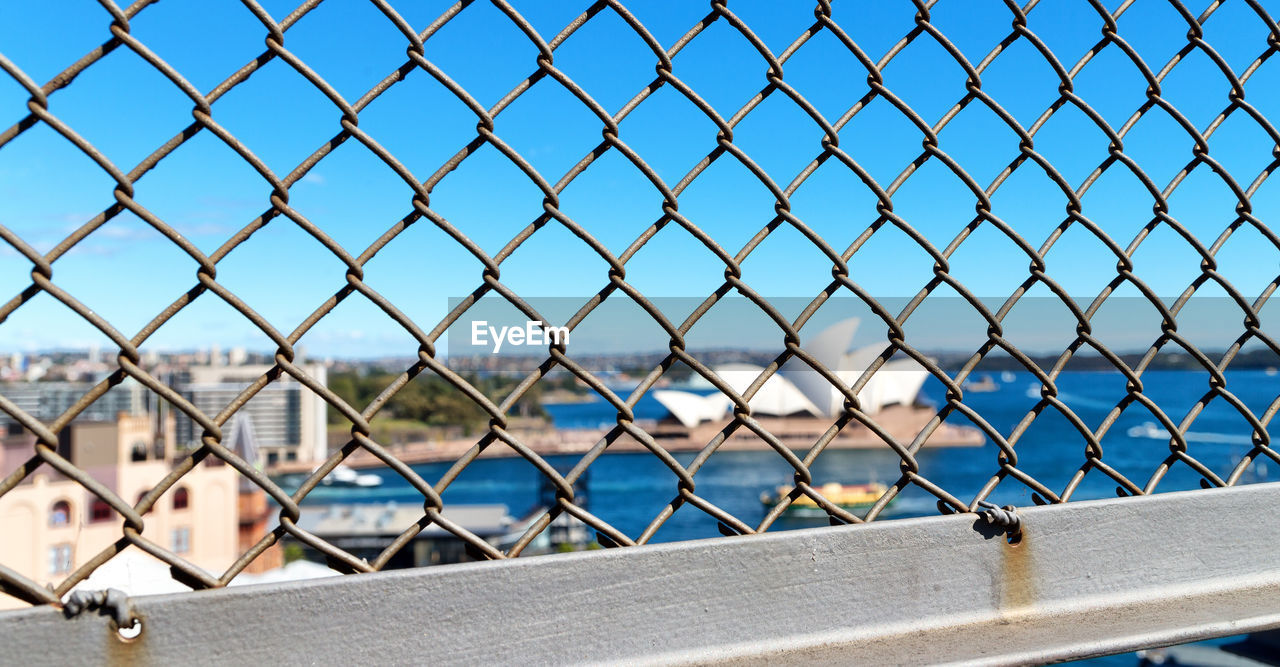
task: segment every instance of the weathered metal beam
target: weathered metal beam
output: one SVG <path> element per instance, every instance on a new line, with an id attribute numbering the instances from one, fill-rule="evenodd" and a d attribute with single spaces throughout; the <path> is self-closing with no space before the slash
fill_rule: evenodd
<path id="1" fill-rule="evenodd" d="M 108 618 L 91 614 L 69 619 L 49 607 L 0 614 L 0 651 L 30 664 L 65 664 L 116 659 L 162 663 L 476 662 L 737 661 L 820 658 L 851 662 L 929 662 L 1016 663 L 1075 658 L 1280 627 L 1280 483 L 1021 509 L 1024 537 L 1015 547 L 973 515 L 955 515 L 745 537 L 449 566 L 178 595 L 135 598 L 144 631 L 130 643 L 118 639 Z"/>

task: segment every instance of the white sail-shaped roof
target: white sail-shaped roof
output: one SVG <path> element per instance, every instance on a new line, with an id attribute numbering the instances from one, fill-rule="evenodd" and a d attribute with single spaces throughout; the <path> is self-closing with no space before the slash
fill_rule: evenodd
<path id="1" fill-rule="evenodd" d="M 834 372 L 844 367 L 842 362 L 851 345 L 860 321 L 856 318 L 850 318 L 839 322 L 821 331 L 811 339 L 802 343 L 802 349 L 828 369 Z M 800 359 L 793 359 L 780 371 L 780 375 L 807 397 L 822 415 L 831 414 L 833 409 L 838 409 L 841 402 L 832 405 L 833 388 L 828 380 Z"/>
<path id="2" fill-rule="evenodd" d="M 652 394 L 679 422 L 690 429 L 703 421 L 718 420 L 725 417 L 732 403 L 728 397 L 718 393 L 705 396 L 692 392 L 673 390 L 656 390 Z"/>
<path id="3" fill-rule="evenodd" d="M 752 413 L 764 416 L 782 416 L 806 414 L 818 417 L 834 417 L 842 411 L 843 395 L 825 377 L 801 361 L 792 359 L 783 370 L 769 378 L 750 401 Z M 852 386 L 885 349 L 882 343 L 847 352 L 860 321 L 851 317 L 824 330 L 802 346 L 806 351 L 835 374 L 847 386 Z M 874 413 L 886 406 L 895 404 L 912 405 L 930 373 L 913 358 L 892 360 L 879 368 L 857 395 L 864 412 Z M 654 392 L 654 397 L 669 410 L 674 417 L 688 428 L 705 421 L 725 418 L 733 403 L 720 393 L 706 396 L 687 391 L 661 390 Z M 742 393 L 758 378 L 764 368 L 749 364 L 724 364 L 713 369 L 735 392 Z"/>
<path id="4" fill-rule="evenodd" d="M 912 405 L 930 373 L 912 358 L 889 361 L 879 368 L 858 394 L 859 403 L 865 412 L 874 413 L 889 405 L 897 404 Z M 863 358 L 875 359 L 884 348 L 878 345 L 856 351 L 851 357 L 851 363 L 837 374 L 847 386 L 851 386 L 858 381 L 871 361 L 858 364 Z M 844 397 L 832 387 L 834 400 L 833 413 L 839 410 Z"/>
<path id="5" fill-rule="evenodd" d="M 763 385 L 749 402 L 752 411 L 767 415 L 782 416 L 800 413 L 822 416 L 824 412 L 808 397 L 786 378 L 776 372 Z M 740 363 L 731 363 L 715 367 L 714 371 L 732 388 L 740 394 L 746 391 L 764 371 L 763 367 Z"/>
<path id="6" fill-rule="evenodd" d="M 679 422 L 690 428 L 704 421 L 723 419 L 732 407 L 732 401 L 725 395 L 718 393 L 706 395 L 676 390 L 656 390 L 653 395 Z M 753 413 L 771 416 L 783 416 L 797 414 L 820 416 L 824 414 L 810 400 L 785 378 L 775 374 L 767 380 L 749 402 Z M 713 368 L 714 372 L 737 393 L 744 393 L 765 369 L 749 364 L 726 364 Z"/>

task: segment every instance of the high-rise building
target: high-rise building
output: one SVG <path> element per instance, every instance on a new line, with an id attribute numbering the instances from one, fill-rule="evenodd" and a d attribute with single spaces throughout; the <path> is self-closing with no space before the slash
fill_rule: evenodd
<path id="1" fill-rule="evenodd" d="M 259 464 L 270 465 L 285 461 L 320 462 L 328 455 L 326 424 L 327 404 L 309 389 L 286 374 L 282 374 L 278 379 L 265 386 L 236 412 L 250 420 L 256 440 Z M 206 365 L 189 367 L 176 377 L 176 387 L 195 407 L 210 416 L 217 415 L 231 403 L 250 385 L 270 370 L 272 365 L 256 365 L 220 366 Z M 188 447 L 199 447 L 202 430 L 196 422 L 176 410 L 178 443 Z M 327 384 L 327 369 L 322 363 L 300 363 L 301 369 L 322 385 Z M 222 427 L 224 446 L 240 452 L 232 419 Z"/>
<path id="2" fill-rule="evenodd" d="M 96 383 L 90 382 L 51 381 L 47 382 L 13 382 L 0 385 L 0 393 L 19 408 L 37 419 L 47 423 L 55 419 L 73 406 L 94 388 Z M 132 378 L 125 378 L 122 382 L 109 390 L 81 412 L 75 421 L 109 422 L 115 420 L 119 413 L 135 416 L 149 414 L 158 419 L 165 411 L 157 404 L 164 402 L 147 388 Z M 0 411 L 0 424 L 11 425 L 18 423 L 6 414 Z"/>
<path id="3" fill-rule="evenodd" d="M 282 376 L 269 384 L 237 411 L 251 422 L 258 446 L 255 464 L 270 465 L 280 462 L 319 462 L 328 455 L 326 424 L 327 403 L 289 375 Z M 117 415 L 146 416 L 157 424 L 172 413 L 176 423 L 177 445 L 182 448 L 198 448 L 203 431 L 196 422 L 133 378 L 126 378 L 77 414 L 75 422 L 113 422 Z M 241 365 L 195 365 L 165 374 L 160 377 L 206 415 L 216 416 L 273 366 L 265 364 Z M 94 381 L 0 382 L 0 394 L 40 421 L 49 423 L 71 408 L 95 387 Z M 299 365 L 322 385 L 327 384 L 327 368 L 318 362 Z M 239 452 L 232 420 L 223 426 L 225 446 Z M 0 428 L 12 433 L 22 432 L 18 421 L 0 411 Z"/>

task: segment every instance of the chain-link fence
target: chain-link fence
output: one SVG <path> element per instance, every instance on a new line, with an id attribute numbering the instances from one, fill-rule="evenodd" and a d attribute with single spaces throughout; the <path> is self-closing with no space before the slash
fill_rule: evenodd
<path id="1" fill-rule="evenodd" d="M 35 444 L 0 485 L 0 498 L 49 473 L 75 481 L 123 521 L 118 539 L 99 553 L 85 556 L 49 589 L 0 562 L 0 582 L 8 593 L 33 603 L 54 602 L 126 549 L 135 547 L 169 564 L 175 576 L 194 588 L 223 587 L 281 540 L 292 539 L 322 554 L 338 569 L 355 573 L 382 569 L 426 530 L 444 530 L 486 559 L 515 558 L 565 514 L 586 525 L 605 546 L 644 544 L 676 513 L 705 513 L 728 535 L 766 532 L 796 503 L 813 503 L 833 524 L 873 521 L 903 492 L 925 493 L 943 513 L 978 511 L 1000 484 L 1024 486 L 1038 503 L 1066 502 L 1088 474 L 1106 476 L 1125 496 L 1153 493 L 1171 469 L 1190 469 L 1207 486 L 1235 486 L 1261 461 L 1280 462 L 1267 433 L 1280 393 L 1258 410 L 1234 394 L 1226 371 L 1247 345 L 1280 354 L 1259 316 L 1280 279 L 1268 275 L 1257 293 L 1244 293 L 1225 277 L 1218 253 L 1241 230 L 1251 230 L 1256 261 L 1272 269 L 1280 242 L 1252 203 L 1280 157 L 1280 136 L 1254 99 L 1271 95 L 1248 86 L 1280 48 L 1280 28 L 1259 0 L 1212 2 L 1198 15 L 1181 0 L 1129 0 L 1109 9 L 1099 0 L 1055 3 L 1048 20 L 1084 24 L 1101 33 L 1082 49 L 1051 48 L 1035 29 L 1039 1 L 996 3 L 1000 32 L 977 59 L 969 56 L 933 17 L 947 2 L 906 1 L 902 35 L 876 59 L 849 33 L 864 7 L 820 2 L 784 49 L 770 48 L 731 4 L 717 0 L 677 38 L 664 44 L 621 1 L 599 0 L 553 34 L 542 32 L 506 0 L 493 0 L 487 20 L 515 26 L 535 51 L 524 77 L 489 107 L 427 57 L 432 38 L 454 22 L 489 5 L 462 0 L 423 27 L 413 25 L 385 0 L 370 0 L 407 47 L 403 62 L 357 98 L 346 96 L 288 47 L 290 35 L 323 2 L 309 0 L 279 19 L 255 0 L 243 0 L 267 46 L 205 93 L 133 33 L 157 2 L 141 0 L 126 8 L 101 0 L 103 41 L 43 85 L 26 74 L 19 59 L 0 52 L 0 67 L 29 94 L 26 115 L 0 133 L 0 166 L 14 143 L 38 127 L 52 129 L 116 183 L 103 208 L 43 253 L 6 223 L 0 234 L 12 252 L 4 262 L 30 264 L 30 284 L 0 307 L 0 325 L 43 294 L 64 305 L 117 346 L 116 369 L 54 417 L 41 420 L 4 395 L 0 407 Z M 534 368 L 494 399 L 440 352 L 441 337 L 485 297 L 500 298 L 534 320 L 575 328 L 606 300 L 632 300 L 661 330 L 669 349 L 628 394 L 609 384 L 561 343 L 550 344 Z M 127 212 L 138 217 L 199 265 L 192 283 L 172 286 L 180 295 L 138 331 L 121 330 L 58 284 L 58 260 Z M 196 425 L 200 444 L 135 503 L 73 461 L 59 437 L 98 400 L 130 378 Z M 117 164 L 62 119 L 59 98 L 116 52 L 133 52 L 191 100 L 192 122 L 133 166 Z M 268 369 L 217 410 L 203 410 L 147 367 L 140 349 L 180 313 L 203 300 L 225 303 L 278 346 Z M 135 198 L 135 184 L 196 138 L 224 145 L 260 175 L 271 206 L 208 253 Z M 279 505 L 270 525 L 223 573 L 196 567 L 149 530 L 148 512 L 174 495 L 186 474 L 220 460 Z M 280 329 L 219 280 L 219 263 L 268 224 L 294 226 L 321 243 L 345 267 L 331 294 L 291 331 Z M 228 442 L 237 413 L 267 388 L 288 381 L 319 397 L 351 427 L 348 440 L 289 493 Z M 284 64 L 330 101 L 337 116 L 332 135 L 289 171 L 274 170 L 219 120 L 218 102 L 271 64 Z M 367 560 L 298 526 L 308 511 L 304 501 L 335 468 L 354 455 L 374 457 L 422 496 L 421 515 Z M 365 405 L 350 405 L 298 360 L 296 351 L 312 329 L 347 300 L 368 300 L 417 342 L 416 359 Z M 352 139 L 404 181 L 403 218 L 376 222 L 386 232 L 356 254 L 290 204 L 291 191 L 339 147 Z M 435 226 L 480 264 L 473 291 L 439 321 L 421 321 L 365 281 L 365 265 L 415 225 Z M 486 414 L 487 426 L 443 473 L 429 478 L 373 436 L 379 412 L 418 376 L 435 376 Z M 494 253 L 432 207 L 432 192 L 482 149 L 494 149 L 537 187 L 543 211 Z M 485 453 L 508 449 L 529 462 L 555 491 L 547 509 L 500 547 L 450 518 L 442 494 Z M 569 373 L 609 405 L 617 420 L 568 465 L 555 465 L 510 426 L 514 407 L 553 371 Z M 532 239 L 558 226 L 608 265 L 567 322 L 545 316 L 503 280 L 504 262 Z M 417 109 L 419 131 L 458 150 L 430 173 L 416 173 L 359 122 L 365 110 L 399 103 L 386 93 L 422 76 L 436 81 L 476 117 L 474 135 L 434 131 L 430 109 Z M 550 87 L 568 93 L 597 120 L 603 138 L 562 174 L 545 173 L 503 138 L 502 114 L 524 96 Z M 632 166 L 652 186 L 651 223 L 620 252 L 598 239 L 601 229 L 574 220 L 561 206 L 561 192 L 611 156 Z M 682 320 L 671 317 L 629 279 L 629 261 L 649 243 L 683 229 L 723 265 L 723 282 Z M 669 469 L 669 502 L 630 534 L 605 519 L 608 508 L 578 502 L 579 479 L 623 441 Z M 729 414 L 688 459 L 674 456 L 636 415 L 635 408 L 677 366 L 686 366 L 729 399 Z M 685 342 L 703 317 L 732 294 L 746 299 L 773 324 L 778 347 L 745 389 L 727 382 Z M 657 72 L 617 109 L 606 108 L 557 65 L 557 51 L 604 17 L 612 17 L 610 39 L 642 41 Z M 726 443 L 748 435 L 794 470 L 794 489 L 778 493 L 761 518 L 736 515 L 701 494 L 698 473 Z M 714 165 L 728 162 L 744 168 L 774 201 L 757 232 L 741 247 L 729 247 L 681 212 L 681 195 Z M 673 178 L 627 142 L 627 119 L 661 90 L 692 104 L 711 125 L 691 140 L 704 155 Z M 750 46 L 761 74 L 746 102 L 733 109 L 715 107 L 681 77 L 681 54 L 711 31 L 727 29 Z M 899 465 L 894 477 L 857 512 L 827 496 L 810 469 L 842 432 L 864 428 Z M 811 320 L 834 297 L 853 298 L 889 330 L 878 353 L 851 382 L 801 344 Z M 838 392 L 836 414 L 803 443 L 785 442 L 753 405 L 753 397 L 788 363 L 821 376 Z M 753 286 L 753 272 L 789 271 L 791 266 L 743 266 L 781 230 L 800 233 L 832 276 L 795 315 L 784 314 Z M 735 140 L 735 130 L 768 100 L 786 102 L 816 128 L 805 166 L 796 173 L 770 173 Z M 919 429 L 905 438 L 859 400 L 863 390 L 894 359 L 910 359 L 941 385 L 943 396 Z M 893 311 L 852 276 L 874 236 L 898 229 L 929 257 L 932 277 Z M 824 164 L 846 170 L 873 199 L 868 208 L 848 214 L 857 238 L 841 250 L 793 212 L 792 198 Z M 985 342 L 946 369 L 906 332 L 914 312 L 945 294 L 962 299 L 985 325 Z M 899 213 L 906 184 L 929 169 L 942 170 L 960 182 L 975 211 L 940 244 Z M 865 93 L 835 115 L 822 113 L 783 69 L 820 37 L 849 57 L 829 67 L 865 74 Z M 1036 386 L 1034 401 L 1012 428 L 996 428 L 966 391 L 991 355 L 1011 357 Z M 940 430 L 959 423 L 978 429 L 995 448 L 964 453 L 982 459 L 984 484 L 975 489 L 944 488 L 920 464 L 921 451 Z M 952 274 L 953 254 L 995 238 L 1013 243 L 1029 270 L 995 307 Z M 1005 334 L 1006 316 L 1036 290 L 1069 310 L 1075 333 L 1066 348 L 1039 363 Z M 906 122 L 922 146 L 891 155 L 900 164 L 892 178 L 875 178 L 841 134 L 873 108 Z M 1019 465 L 1019 446 L 1036 422 L 1052 412 L 1069 422 L 1078 453 L 1065 486 L 1053 487 Z M 1157 313 L 1159 332 L 1141 355 L 1123 357 L 1092 331 L 1095 315 L 1118 293 L 1134 294 Z M 1168 449 L 1142 479 L 1122 473 L 1103 452 L 1106 435 L 1128 410 L 1148 412 Z M 1027 171 L 1046 178 L 1066 206 L 1042 238 L 997 215 L 993 200 Z M 1084 201 L 1094 185 L 1116 171 L 1133 177 L 1152 206 L 1130 241 L 1106 230 Z M 1080 353 L 1099 357 L 1124 379 L 1123 396 L 1086 421 L 1059 392 L 1059 377 Z M 935 68 L 964 91 L 928 118 L 895 92 L 894 59 L 929 44 Z M 1097 295 L 1074 299 L 1046 258 L 1062 237 L 1081 232 L 1098 241 L 1097 252 L 1116 261 Z M 1229 347 L 1208 353 L 1179 330 L 1179 313 L 1205 285 L 1225 295 L 1242 323 Z M 1136 272 L 1134 257 L 1153 234 L 1171 231 L 1198 270 L 1176 299 L 1164 299 Z M 1148 368 L 1171 349 L 1186 354 L 1209 380 L 1187 411 L 1172 412 L 1150 397 Z M 1207 243 L 1172 214 L 1171 197 L 1196 178 L 1212 178 L 1231 192 L 1213 241 Z M 1077 144 L 1094 143 L 1104 156 L 1078 179 L 1065 174 L 1036 146 L 1040 130 L 1068 113 L 1084 120 Z M 1204 463 L 1192 426 L 1208 407 L 1225 405 L 1243 419 L 1241 454 L 1225 468 Z M 965 135 L 1003 154 L 994 178 L 979 180 L 948 147 L 948 125 L 971 109 L 988 110 L 999 126 Z M 1157 139 L 1186 162 L 1165 185 L 1125 148 L 1130 130 L 1155 114 L 1173 121 Z M 1124 68 L 1138 102 L 1115 122 L 1076 83 L 1105 68 Z M 1207 58 L 1213 78 L 1197 79 L 1198 97 L 1221 107 L 1196 123 L 1161 92 L 1183 63 Z M 1217 156 L 1216 131 L 1244 123 L 1255 133 L 1228 148 L 1265 157 L 1259 170 L 1233 175 Z M 1126 13 L 1157 4 L 1171 21 L 1126 26 L 1166 48 L 1161 62 L 1150 62 L 1120 27 Z M 983 76 L 1007 57 L 1036 62 L 1037 74 L 996 98 Z M 1029 123 L 1005 109 L 1045 80 L 1057 91 Z M 1230 58 L 1205 37 L 1222 13 L 1226 31 Z M 436 248 L 426 248 L 418 272 L 429 282 Z M 594 57 L 607 64 L 610 52 L 597 45 Z M 5 534 L 5 543 L 23 542 L 25 535 Z M 552 115 L 546 124 L 578 122 Z M 775 8 L 794 16 L 799 4 Z"/>

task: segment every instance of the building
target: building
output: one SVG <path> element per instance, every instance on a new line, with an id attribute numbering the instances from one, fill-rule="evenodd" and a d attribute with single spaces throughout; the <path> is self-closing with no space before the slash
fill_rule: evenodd
<path id="1" fill-rule="evenodd" d="M 0 497 L 0 534 L 8 538 L 0 542 L 0 563 L 39 583 L 57 583 L 122 536 L 120 514 L 79 484 L 44 465 L 36 473 Z M 220 573 L 238 557 L 237 474 L 233 468 L 210 458 L 187 473 L 144 516 L 144 536 L 201 568 Z M 75 422 L 60 432 L 59 454 L 128 501 L 136 503 L 171 471 L 175 462 L 174 419 L 165 419 L 157 429 L 157 421 L 149 414 L 132 415 L 122 412 L 113 421 Z M 0 442 L 0 477 L 10 474 L 33 455 L 34 435 L 11 427 Z M 16 598 L 0 595 L 0 609 L 21 606 Z"/>
<path id="2" fill-rule="evenodd" d="M 269 466 L 282 462 L 320 462 L 328 456 L 326 419 L 327 405 L 323 399 L 285 373 L 266 386 L 236 412 L 250 420 L 255 437 L 258 455 L 256 463 Z M 195 407 L 208 415 L 217 415 L 245 389 L 274 367 L 268 364 L 239 365 L 208 364 L 191 366 L 175 374 L 175 386 Z M 176 417 L 178 443 L 185 447 L 199 447 L 202 433 L 200 426 L 184 414 L 178 413 Z M 321 363 L 299 364 L 303 370 L 322 385 L 327 384 L 327 368 Z M 245 451 L 235 441 L 236 430 L 229 421 L 225 428 L 223 445 L 237 451 Z"/>
<path id="3" fill-rule="evenodd" d="M 405 530 L 422 518 L 422 504 L 400 505 L 392 502 L 384 504 L 338 504 L 306 507 L 298 520 L 298 527 L 357 557 L 372 561 Z M 415 535 L 411 543 L 396 554 L 382 568 L 397 569 L 477 560 L 467 543 L 433 522 Z M 516 521 L 509 515 L 504 504 L 446 506 L 442 511 L 443 517 L 493 545 L 506 539 Z M 326 562 L 326 555 L 300 542 L 295 542 L 302 547 L 304 558 L 318 562 Z M 290 535 L 286 540 L 294 542 Z"/>
<path id="4" fill-rule="evenodd" d="M 95 382 L 47 381 L 43 382 L 13 382 L 0 384 L 0 394 L 12 402 L 20 409 L 47 424 L 69 409 L 95 386 Z M 150 414 L 159 420 L 165 412 L 157 403 L 164 403 L 156 395 L 143 385 L 130 377 L 113 387 L 78 415 L 76 421 L 109 422 L 114 421 L 119 413 L 134 416 Z M 0 412 L 0 423 L 15 429 L 18 423 L 5 413 Z"/>
<path id="5" fill-rule="evenodd" d="M 238 499 L 238 540 L 240 553 L 247 553 L 273 528 L 277 519 L 279 507 L 268 501 L 266 493 L 242 476 L 239 480 Z M 251 420 L 246 416 L 237 416 L 231 421 L 232 429 L 229 436 L 235 443 L 237 453 L 247 460 L 257 460 L 259 451 Z M 283 565 L 283 552 L 278 542 L 269 547 L 248 564 L 243 572 L 257 574 L 276 569 Z"/>
<path id="6" fill-rule="evenodd" d="M 804 416 L 822 419 L 834 418 L 843 412 L 844 394 L 836 389 L 827 377 L 798 360 L 793 360 L 777 373 L 768 378 L 748 402 L 753 414 L 772 417 Z M 849 351 L 860 320 L 851 318 L 826 328 L 803 346 L 806 351 L 847 386 L 853 387 L 884 351 L 883 343 Z M 913 406 L 929 373 L 917 360 L 908 358 L 891 360 L 883 364 L 860 389 L 857 396 L 863 411 L 874 414 L 891 405 Z M 719 392 L 705 394 L 681 390 L 655 390 L 653 395 L 684 427 L 693 428 L 705 422 L 725 420 L 733 406 L 729 396 Z M 740 363 L 716 365 L 714 372 L 736 392 L 744 393 L 765 370 L 762 366 Z M 698 388 L 711 390 L 710 383 L 704 381 Z"/>
<path id="7" fill-rule="evenodd" d="M 326 417 L 328 407 L 323 399 L 286 374 L 281 374 L 279 378 L 266 386 L 236 412 L 250 420 L 258 447 L 254 463 L 270 466 L 280 462 L 320 462 L 328 456 Z M 222 363 L 224 356 L 216 348 L 203 356 L 217 363 L 170 365 L 155 375 L 210 417 L 219 414 L 246 388 L 273 368 L 271 364 Z M 192 419 L 131 377 L 127 377 L 87 407 L 76 418 L 77 422 L 112 422 L 120 412 L 131 416 L 150 415 L 156 426 L 171 414 L 176 424 L 176 443 L 181 450 L 200 447 L 203 429 Z M 0 394 L 29 414 L 46 423 L 51 422 L 73 406 L 96 386 L 95 381 L 0 382 Z M 301 363 L 300 367 L 322 385 L 327 384 L 327 367 L 320 363 Z M 224 427 L 224 445 L 238 452 L 233 424 L 230 420 Z M 0 429 L 20 431 L 22 426 L 0 411 Z M 235 348 L 224 357 L 235 363 L 250 358 L 242 348 Z M 78 374 L 96 381 L 105 376 L 105 371 Z"/>

